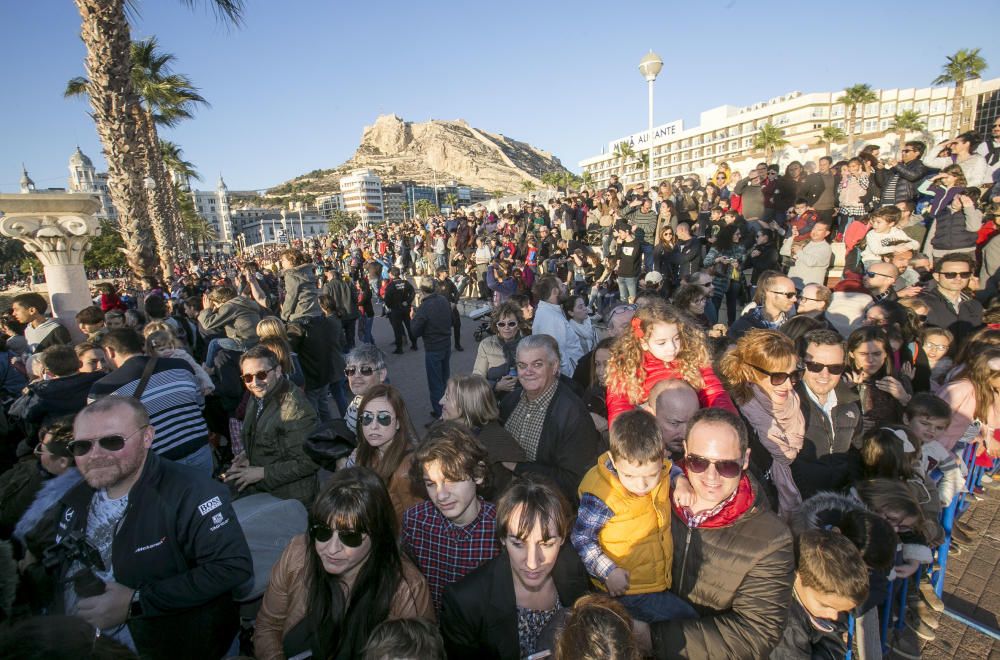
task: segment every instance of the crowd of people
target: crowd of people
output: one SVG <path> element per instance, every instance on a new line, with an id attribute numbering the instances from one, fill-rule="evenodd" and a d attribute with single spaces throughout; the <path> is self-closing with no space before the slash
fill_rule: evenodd
<path id="1" fill-rule="evenodd" d="M 606 189 L 349 231 L 263 254 L 190 261 L 167 279 L 103 280 L 72 323 L 51 318 L 45 296 L 21 292 L 0 320 L 3 453 L 0 481 L 0 654 L 5 657 L 376 658 L 800 658 L 881 657 L 885 645 L 902 657 L 920 657 L 919 640 L 933 640 L 943 605 L 928 577 L 939 547 L 958 553 L 975 542 L 968 526 L 942 527 L 940 514 L 958 498 L 995 495 L 994 460 L 1000 457 L 1000 180 L 1000 120 L 987 141 L 969 132 L 935 146 L 908 141 L 891 157 L 867 146 L 848 162 L 762 164 L 743 174 L 723 163 L 708 183 L 693 176 L 627 189 L 614 176 Z M 392 361 L 377 343 L 394 353 L 423 352 L 428 401 L 405 399 Z M 452 362 L 463 348 L 463 299 L 491 305 L 468 373 L 453 373 Z M 892 581 L 910 581 L 902 632 L 881 640 L 882 604 Z M 968 464 L 987 468 L 986 478 L 965 493 Z M 377 317 L 387 316 L 393 337 L 375 338 Z"/>

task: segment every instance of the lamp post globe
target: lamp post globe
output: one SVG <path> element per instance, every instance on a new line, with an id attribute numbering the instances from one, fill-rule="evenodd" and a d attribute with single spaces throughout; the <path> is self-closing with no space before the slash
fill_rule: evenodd
<path id="1" fill-rule="evenodd" d="M 648 132 L 647 136 L 648 144 L 647 189 L 647 193 L 652 199 L 654 158 L 653 151 L 653 91 L 654 81 L 662 69 L 663 65 L 663 59 L 651 50 L 640 60 L 639 67 L 640 72 L 648 83 Z"/>

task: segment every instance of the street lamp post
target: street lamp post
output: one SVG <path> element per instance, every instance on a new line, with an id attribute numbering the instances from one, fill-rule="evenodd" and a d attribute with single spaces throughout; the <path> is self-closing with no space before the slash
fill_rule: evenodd
<path id="1" fill-rule="evenodd" d="M 639 70 L 646 80 L 648 84 L 648 149 L 649 159 L 647 172 L 648 176 L 648 194 L 652 195 L 653 185 L 653 94 L 654 82 L 663 67 L 663 60 L 651 50 L 648 54 L 642 58 L 639 64 Z"/>

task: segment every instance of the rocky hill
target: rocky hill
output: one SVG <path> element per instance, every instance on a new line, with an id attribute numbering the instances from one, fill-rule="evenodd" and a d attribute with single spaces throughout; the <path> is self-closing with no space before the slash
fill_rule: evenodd
<path id="1" fill-rule="evenodd" d="M 465 120 L 432 120 L 420 123 L 407 122 L 395 115 L 381 115 L 372 126 L 364 127 L 360 145 L 351 159 L 334 169 L 312 171 L 267 191 L 271 195 L 304 194 L 339 190 L 339 177 L 352 169 L 369 168 L 377 171 L 386 183 L 407 180 L 425 184 L 442 183 L 453 180 L 461 184 L 493 191 L 520 192 L 522 182 L 528 180 L 541 187 L 540 176 L 549 171 L 566 171 L 560 161 L 550 153 L 511 138 L 471 127 Z"/>

